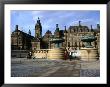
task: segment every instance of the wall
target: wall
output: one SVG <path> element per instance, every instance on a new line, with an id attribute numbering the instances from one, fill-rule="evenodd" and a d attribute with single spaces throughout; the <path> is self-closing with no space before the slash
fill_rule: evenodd
<path id="1" fill-rule="evenodd" d="M 12 50 L 11 53 L 11 58 L 26 58 L 28 56 L 28 52 L 30 51 L 26 50 Z"/>

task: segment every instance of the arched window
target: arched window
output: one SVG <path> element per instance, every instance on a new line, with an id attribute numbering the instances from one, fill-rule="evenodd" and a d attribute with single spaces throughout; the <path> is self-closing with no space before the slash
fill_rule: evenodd
<path id="1" fill-rule="evenodd" d="M 70 42 L 68 42 L 68 47 L 70 47 Z"/>
<path id="2" fill-rule="evenodd" d="M 77 42 L 75 42 L 75 47 L 77 47 Z"/>

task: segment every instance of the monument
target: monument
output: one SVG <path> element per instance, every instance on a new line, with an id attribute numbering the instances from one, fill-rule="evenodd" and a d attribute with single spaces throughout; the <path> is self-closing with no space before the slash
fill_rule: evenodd
<path id="1" fill-rule="evenodd" d="M 88 61 L 94 61 L 98 60 L 99 56 L 98 58 L 98 49 L 91 45 L 91 41 L 92 42 L 96 40 L 98 39 L 93 35 L 85 35 L 87 36 L 83 36 L 81 37 L 81 41 L 82 41 L 86 43 L 84 48 L 81 48 L 80 50 L 81 56 L 81 60 Z"/>
<path id="2" fill-rule="evenodd" d="M 54 44 L 53 47 L 50 48 L 53 48 L 48 51 L 48 56 L 47 54 L 48 59 L 64 59 L 64 49 L 62 47 L 62 42 L 65 41 L 61 38 L 55 38 L 55 37 L 49 40 L 50 44 Z"/>

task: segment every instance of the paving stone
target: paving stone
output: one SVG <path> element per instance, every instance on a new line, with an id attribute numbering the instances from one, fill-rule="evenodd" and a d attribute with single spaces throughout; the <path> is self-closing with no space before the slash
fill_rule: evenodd
<path id="1" fill-rule="evenodd" d="M 46 77 L 93 77 L 100 76 L 100 66 L 99 68 L 100 64 L 99 64 L 100 62 L 99 61 L 95 62 L 87 62 L 72 60 L 73 61 L 65 60 L 67 61 L 63 60 L 55 60 L 39 59 L 31 59 L 27 60 L 26 58 L 20 59 L 21 58 L 16 59 L 18 58 L 14 59 L 12 59 L 11 62 L 11 76 L 14 77 L 43 77 L 41 76 Z"/>
<path id="2" fill-rule="evenodd" d="M 84 69 L 80 70 L 80 76 L 83 77 L 99 77 L 100 75 L 100 70 L 92 69 Z"/>

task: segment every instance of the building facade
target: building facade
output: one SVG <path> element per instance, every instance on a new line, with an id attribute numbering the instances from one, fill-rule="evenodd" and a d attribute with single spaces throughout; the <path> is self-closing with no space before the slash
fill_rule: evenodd
<path id="1" fill-rule="evenodd" d="M 59 24 L 56 24 L 56 28 L 54 33 L 52 36 L 52 32 L 49 30 L 48 29 L 44 36 L 42 36 L 42 26 L 39 18 L 38 17 L 37 23 L 35 25 L 35 37 L 31 36 L 29 32 L 29 34 L 27 34 L 19 30 L 18 29 L 18 25 L 16 25 L 16 28 L 14 32 L 12 32 L 11 37 L 11 42 L 12 50 L 15 49 L 15 50 L 18 49 L 29 49 L 33 50 L 44 49 L 55 49 L 53 48 L 58 47 L 63 48 L 68 50 L 71 49 L 80 49 L 81 47 L 85 47 L 85 43 L 81 41 L 81 37 L 87 35 L 94 35 L 97 39 L 96 41 L 92 42 L 92 46 L 93 44 L 94 48 L 98 48 L 98 52 L 100 49 L 100 26 L 101 25 L 97 24 L 97 28 L 95 29 L 92 28 L 92 24 L 90 28 L 87 26 L 81 24 L 81 21 L 78 22 L 80 23 L 76 26 L 69 26 L 69 28 L 64 27 L 64 29 L 60 29 L 58 25 Z M 51 40 L 56 40 L 56 41 L 57 42 L 55 42 Z M 57 40 L 59 40 L 62 42 L 58 42 Z M 54 44 L 57 43 L 59 44 Z"/>
<path id="2" fill-rule="evenodd" d="M 16 24 L 15 31 L 12 32 L 11 37 L 11 49 L 14 50 L 31 50 L 32 48 L 32 46 L 31 41 L 34 37 L 30 35 L 30 32 L 29 34 L 25 33 L 24 32 L 19 30 L 18 28 L 18 24 L 17 26 Z"/>
<path id="3" fill-rule="evenodd" d="M 87 35 L 93 35 L 98 38 L 97 39 L 97 40 L 93 42 L 92 43 L 92 44 L 94 47 L 99 49 L 100 44 L 99 46 L 100 40 L 99 42 L 100 38 L 100 29 L 99 25 L 97 25 L 97 29 L 93 29 L 91 24 L 91 29 L 88 28 L 88 26 L 85 26 L 81 25 L 80 21 L 79 20 L 79 25 L 77 26 L 70 26 L 68 30 L 65 29 L 64 37 L 65 41 L 64 43 L 66 48 L 69 49 L 71 48 L 75 49 L 73 48 L 78 49 L 82 48 L 80 47 L 85 47 L 85 43 L 81 41 L 81 37 Z"/>
<path id="4" fill-rule="evenodd" d="M 42 47 L 42 27 L 39 17 L 38 18 L 37 23 L 35 25 L 35 36 L 31 41 L 32 46 L 32 50 L 41 49 Z"/>

